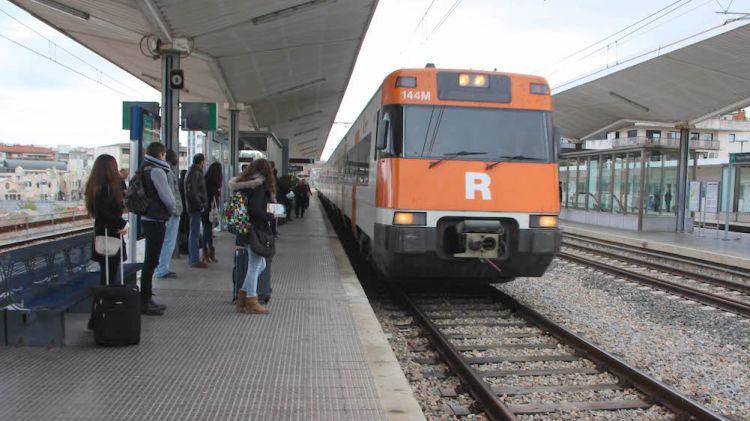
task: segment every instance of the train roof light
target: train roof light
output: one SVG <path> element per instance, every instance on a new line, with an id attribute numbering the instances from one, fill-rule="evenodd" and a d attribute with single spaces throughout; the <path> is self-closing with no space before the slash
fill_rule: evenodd
<path id="1" fill-rule="evenodd" d="M 486 75 L 480 74 L 470 74 L 462 73 L 458 75 L 460 87 L 468 87 L 485 88 L 489 86 L 489 79 Z"/>

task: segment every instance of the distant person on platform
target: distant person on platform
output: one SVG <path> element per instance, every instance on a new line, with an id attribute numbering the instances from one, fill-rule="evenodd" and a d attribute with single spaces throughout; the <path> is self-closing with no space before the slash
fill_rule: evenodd
<path id="1" fill-rule="evenodd" d="M 166 224 L 165 233 L 165 237 L 159 257 L 159 263 L 155 271 L 156 278 L 171 278 L 176 277 L 176 273 L 170 270 L 171 261 L 174 251 L 178 234 L 180 222 L 180 217 L 183 209 L 182 200 L 179 200 L 180 196 L 179 186 L 177 177 L 173 170 L 167 173 L 169 185 L 176 202 L 175 213 L 171 215 Z M 178 165 L 178 157 L 174 150 L 170 149 L 166 153 L 166 160 L 173 169 Z"/>
<path id="2" fill-rule="evenodd" d="M 208 197 L 204 175 L 205 157 L 202 153 L 198 153 L 193 158 L 193 164 L 190 168 L 186 176 L 185 183 L 185 194 L 189 217 L 189 264 L 195 268 L 208 268 L 208 255 L 200 256 L 200 242 L 202 213 L 209 209 Z"/>
<path id="3" fill-rule="evenodd" d="M 309 199 L 311 195 L 311 190 L 309 186 L 304 179 L 300 179 L 298 183 L 294 189 L 295 201 L 295 216 L 298 218 L 304 218 L 304 214 L 306 210 L 309 206 Z"/>
<path id="4" fill-rule="evenodd" d="M 172 215 L 176 214 L 177 199 L 174 195 L 168 181 L 171 169 L 166 160 L 166 149 L 163 144 L 156 142 L 148 146 L 142 169 L 144 177 L 144 183 L 146 194 L 150 200 L 147 211 L 142 217 L 143 232 L 145 237 L 145 255 L 141 278 L 142 313 L 146 315 L 162 315 L 167 307 L 153 301 L 152 280 L 154 272 L 159 262 L 159 258 L 165 237 L 166 223 Z"/>
<path id="5" fill-rule="evenodd" d="M 203 229 L 203 254 L 207 263 L 217 263 L 213 241 L 213 224 L 210 220 L 210 210 L 214 207 L 218 208 L 218 204 L 221 200 L 221 188 L 223 180 L 222 168 L 220 162 L 213 162 L 209 167 L 205 175 L 205 182 L 208 201 L 208 208 L 201 214 Z"/>
<path id="6" fill-rule="evenodd" d="M 664 196 L 664 198 L 666 206 L 666 210 L 667 212 L 671 212 L 671 202 L 672 200 L 671 187 L 668 186 L 668 189 Z"/>

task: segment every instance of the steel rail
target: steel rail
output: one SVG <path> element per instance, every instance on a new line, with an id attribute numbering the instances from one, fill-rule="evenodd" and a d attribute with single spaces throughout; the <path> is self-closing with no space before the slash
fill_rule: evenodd
<path id="1" fill-rule="evenodd" d="M 624 361 L 549 319 L 536 311 L 527 307 L 508 295 L 494 288 L 490 288 L 491 293 L 507 306 L 541 328 L 547 331 L 562 342 L 574 348 L 580 353 L 632 385 L 655 401 L 662 404 L 676 413 L 684 416 L 689 419 L 704 420 L 727 420 L 665 384 L 656 380 Z"/>
<path id="2" fill-rule="evenodd" d="M 719 278 L 710 275 L 700 274 L 686 270 L 672 267 L 653 262 L 648 262 L 632 257 L 623 256 L 609 251 L 596 249 L 582 244 L 575 244 L 563 242 L 563 246 L 575 248 L 598 254 L 630 263 L 634 263 L 639 265 L 675 275 L 692 278 L 702 282 L 741 292 L 750 294 L 750 285 L 740 283 Z M 625 252 L 638 253 L 657 258 L 661 256 L 650 253 L 642 253 L 636 250 L 628 250 Z"/>
<path id="3" fill-rule="evenodd" d="M 562 258 L 577 262 L 620 277 L 628 278 L 649 286 L 653 286 L 668 292 L 701 302 L 745 317 L 750 319 L 750 304 L 745 303 L 728 298 L 717 296 L 701 290 L 681 285 L 612 266 L 607 265 L 595 260 L 590 259 L 561 251 L 559 255 Z"/>
<path id="4" fill-rule="evenodd" d="M 644 255 L 657 258 L 668 259 L 676 262 L 688 264 L 722 272 L 742 277 L 750 277 L 750 272 L 744 269 L 734 266 L 717 264 L 717 263 L 693 259 L 674 253 L 649 249 L 598 238 L 594 238 L 579 234 L 563 232 L 563 238 L 567 237 L 574 240 L 584 241 L 620 250 L 644 254 Z"/>
<path id="5" fill-rule="evenodd" d="M 394 290 L 395 295 L 403 301 L 414 317 L 429 333 L 437 350 L 453 370 L 469 388 L 471 394 L 481 405 L 486 415 L 493 421 L 509 421 L 517 419 L 513 413 L 499 400 L 491 388 L 473 368 L 466 361 L 439 329 L 408 295 L 400 290 Z"/>

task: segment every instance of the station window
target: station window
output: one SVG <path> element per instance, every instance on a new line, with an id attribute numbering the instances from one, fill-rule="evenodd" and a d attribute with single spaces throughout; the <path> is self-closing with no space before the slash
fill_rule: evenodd
<path id="1" fill-rule="evenodd" d="M 698 132 L 691 132 L 690 135 L 690 139 L 688 140 L 699 140 L 700 136 L 700 133 Z"/>
<path id="2" fill-rule="evenodd" d="M 638 134 L 637 135 L 637 130 L 628 130 L 627 133 L 628 138 L 636 138 Z"/>
<path id="3" fill-rule="evenodd" d="M 703 133 L 702 136 L 702 140 L 709 141 L 713 141 L 714 138 L 713 133 Z"/>

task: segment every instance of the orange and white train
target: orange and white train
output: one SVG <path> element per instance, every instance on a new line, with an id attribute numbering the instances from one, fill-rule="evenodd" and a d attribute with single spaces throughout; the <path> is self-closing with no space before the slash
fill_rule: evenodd
<path id="1" fill-rule="evenodd" d="M 314 180 L 323 202 L 354 235 L 362 251 L 385 276 L 397 279 L 435 278 L 503 282 L 519 276 L 541 276 L 559 250 L 561 234 L 558 228 L 559 200 L 557 154 L 558 136 L 552 120 L 552 100 L 547 82 L 542 77 L 494 72 L 428 68 L 402 69 L 389 74 Z"/>

